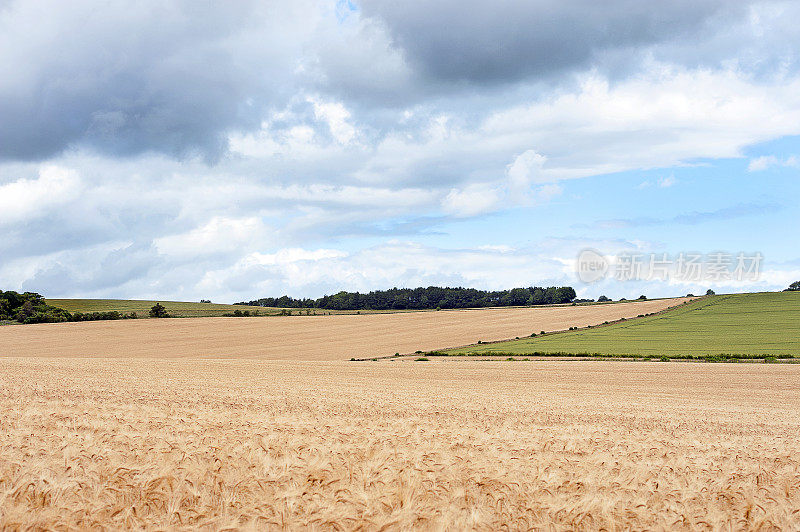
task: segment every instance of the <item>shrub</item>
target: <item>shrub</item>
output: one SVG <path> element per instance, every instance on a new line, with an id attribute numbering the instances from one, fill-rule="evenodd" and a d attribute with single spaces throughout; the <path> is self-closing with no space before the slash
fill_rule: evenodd
<path id="1" fill-rule="evenodd" d="M 149 316 L 153 318 L 169 318 L 170 316 L 165 307 L 159 303 L 157 303 L 149 310 Z"/>
<path id="2" fill-rule="evenodd" d="M 415 361 L 429 361 L 429 359 L 425 357 L 422 357 L 415 359 Z"/>
<path id="3" fill-rule="evenodd" d="M 669 362 L 670 360 L 669 356 L 663 355 L 660 357 L 660 361 L 663 362 Z"/>

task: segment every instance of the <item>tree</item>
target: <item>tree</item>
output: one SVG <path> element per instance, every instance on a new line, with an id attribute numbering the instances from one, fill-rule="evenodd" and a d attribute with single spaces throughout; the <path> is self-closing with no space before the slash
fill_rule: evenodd
<path id="1" fill-rule="evenodd" d="M 169 318 L 170 316 L 167 311 L 166 308 L 159 303 L 157 303 L 149 310 L 149 316 L 153 318 Z"/>
<path id="2" fill-rule="evenodd" d="M 644 295 L 640 295 L 638 299 L 641 300 L 645 300 L 648 298 Z"/>
<path id="3" fill-rule="evenodd" d="M 611 301 L 611 299 L 604 295 L 602 295 L 596 300 L 599 302 L 606 302 Z"/>
<path id="4" fill-rule="evenodd" d="M 787 291 L 800 291 L 800 281 L 796 281 L 792 283 L 791 283 L 788 288 Z"/>
<path id="5" fill-rule="evenodd" d="M 714 295 L 715 295 L 715 293 L 712 289 L 708 289 L 706 293 L 707 296 Z"/>

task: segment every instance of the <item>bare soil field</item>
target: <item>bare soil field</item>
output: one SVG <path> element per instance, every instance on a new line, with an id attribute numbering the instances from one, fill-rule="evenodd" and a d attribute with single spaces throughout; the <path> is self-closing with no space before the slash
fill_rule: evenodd
<path id="1" fill-rule="evenodd" d="M 531 308 L 502 308 L 384 314 L 276 317 L 262 318 L 201 318 L 157 320 L 132 320 L 46 324 L 0 327 L 0 356 L 62 357 L 67 356 L 114 357 L 188 357 L 311 360 L 337 360 L 387 355 L 452 347 L 482 341 L 502 340 L 547 331 L 563 330 L 573 326 L 581 327 L 658 311 L 685 302 L 685 298 L 596 305 Z"/>
<path id="2" fill-rule="evenodd" d="M 266 529 L 529 529 L 799 529 L 800 519 L 800 365 L 537 361 L 521 362 L 439 359 L 426 363 L 406 359 L 377 362 L 333 362 L 175 359 L 3 358 L 0 369 L 0 528 L 85 529 L 98 528 L 197 529 L 253 528 Z"/>

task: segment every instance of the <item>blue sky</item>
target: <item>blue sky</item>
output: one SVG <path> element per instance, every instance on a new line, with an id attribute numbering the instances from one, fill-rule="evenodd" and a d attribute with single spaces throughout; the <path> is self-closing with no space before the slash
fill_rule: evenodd
<path id="1" fill-rule="evenodd" d="M 0 4 L 0 65 L 11 74 L 0 79 L 0 278 L 2 289 L 33 290 L 54 297 L 121 297 L 229 301 L 284 294 L 315 297 L 329 292 L 436 284 L 499 288 L 547 284 L 572 284 L 582 297 L 670 296 L 689 292 L 777 290 L 800 278 L 800 257 L 793 243 L 800 216 L 800 33 L 792 22 L 800 16 L 796 1 L 728 2 L 709 0 L 646 5 L 628 2 L 520 2 L 476 3 L 359 1 L 244 2 L 200 8 L 189 2 L 35 4 L 11 0 Z M 684 282 L 676 278 L 580 282 L 575 273 L 578 254 L 588 247 L 613 264 L 622 254 L 762 253 L 759 279 Z"/>

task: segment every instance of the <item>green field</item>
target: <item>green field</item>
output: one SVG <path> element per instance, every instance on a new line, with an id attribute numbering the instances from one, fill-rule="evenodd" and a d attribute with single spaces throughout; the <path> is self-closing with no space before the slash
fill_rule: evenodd
<path id="1" fill-rule="evenodd" d="M 117 311 L 121 313 L 136 312 L 139 317 L 147 317 L 151 307 L 156 304 L 156 301 L 140 300 L 91 299 L 46 299 L 47 304 L 73 312 L 79 312 L 83 313 Z M 258 311 L 262 315 L 270 315 L 279 313 L 280 309 L 249 306 L 207 303 L 159 301 L 164 306 L 170 314 L 176 317 L 196 317 L 219 316 L 238 310 Z"/>
<path id="2" fill-rule="evenodd" d="M 445 351 L 449 354 L 502 355 L 533 355 L 546 353 L 662 356 L 749 355 L 800 356 L 800 292 L 777 292 L 710 296 L 660 314 L 596 327 L 517 340 L 465 347 Z"/>

